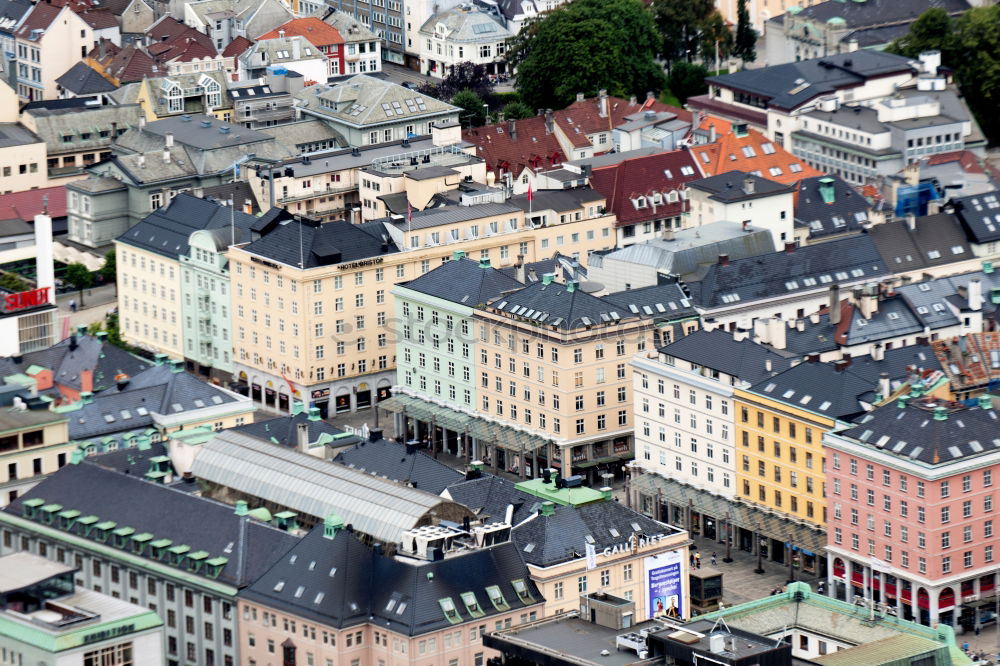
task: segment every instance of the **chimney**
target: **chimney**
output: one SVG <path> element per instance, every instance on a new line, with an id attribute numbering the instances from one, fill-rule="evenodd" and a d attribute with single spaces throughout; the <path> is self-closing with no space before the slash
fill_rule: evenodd
<path id="1" fill-rule="evenodd" d="M 168 131 L 165 135 L 165 147 L 170 148 L 174 146 L 174 134 Z"/>
<path id="2" fill-rule="evenodd" d="M 69 351 L 75 351 L 78 347 L 76 334 L 71 334 L 69 338 Z"/>
<path id="3" fill-rule="evenodd" d="M 743 192 L 747 195 L 753 195 L 755 192 L 755 183 L 751 174 L 747 174 L 744 179 L 743 184 Z"/>
<path id="4" fill-rule="evenodd" d="M 879 379 L 879 390 L 882 400 L 887 399 L 891 393 L 891 384 L 889 374 L 886 372 L 881 372 Z"/>
<path id="5" fill-rule="evenodd" d="M 34 216 L 35 261 L 36 265 L 36 287 L 40 289 L 47 288 L 47 301 L 55 304 L 55 284 L 53 254 L 52 219 L 46 212 Z M 47 209 L 47 198 L 45 206 Z"/>
<path id="6" fill-rule="evenodd" d="M 141 115 L 138 122 L 139 124 L 139 128 L 140 132 L 144 130 L 146 122 L 145 116 Z"/>
<path id="7" fill-rule="evenodd" d="M 829 320 L 831 324 L 835 326 L 840 323 L 841 315 L 840 301 L 839 284 L 833 284 L 830 288 L 829 311 Z"/>
<path id="8" fill-rule="evenodd" d="M 576 95 L 576 100 L 577 102 L 581 102 L 585 101 L 585 93 L 579 91 Z"/>
<path id="9" fill-rule="evenodd" d="M 850 53 L 856 52 L 859 48 L 859 43 L 857 39 L 849 39 L 847 46 L 847 51 Z"/>
<path id="10" fill-rule="evenodd" d="M 884 360 L 884 347 L 881 343 L 877 343 L 872 346 L 870 355 L 872 359 L 876 361 L 880 361 Z"/>
<path id="11" fill-rule="evenodd" d="M 243 212 L 248 215 L 252 215 L 252 201 L 249 199 L 245 199 L 243 208 Z"/>
<path id="12" fill-rule="evenodd" d="M 302 453 L 308 453 L 310 448 L 309 443 L 309 423 L 301 422 L 296 424 L 296 449 Z"/>
<path id="13" fill-rule="evenodd" d="M 598 95 L 598 106 L 599 116 L 603 118 L 607 117 L 608 113 L 608 97 L 606 89 L 600 89 Z"/>
<path id="14" fill-rule="evenodd" d="M 647 91 L 645 104 L 651 106 L 651 102 L 655 101 L 655 96 L 654 92 L 650 91 Z"/>
<path id="15" fill-rule="evenodd" d="M 284 39 L 285 37 L 285 32 L 282 28 L 282 30 L 279 30 L 278 33 L 279 39 Z"/>
<path id="16" fill-rule="evenodd" d="M 784 245 L 784 251 L 789 254 L 794 253 L 796 249 L 796 243 L 792 241 L 786 241 Z"/>
<path id="17" fill-rule="evenodd" d="M 169 164 L 171 161 L 171 155 L 169 149 L 165 149 L 164 148 L 162 157 L 163 161 L 165 164 Z"/>
<path id="18" fill-rule="evenodd" d="M 798 332 L 804 332 L 805 326 L 805 320 L 803 319 L 797 319 L 795 322 L 795 327 Z"/>
<path id="19" fill-rule="evenodd" d="M 768 373 L 772 372 L 773 366 L 772 359 L 769 358 L 765 360 L 765 369 Z"/>
<path id="20" fill-rule="evenodd" d="M 905 218 L 907 227 L 909 231 L 914 232 L 916 228 L 916 216 L 912 213 L 907 213 Z"/>
<path id="21" fill-rule="evenodd" d="M 139 154 L 138 159 L 139 167 L 144 169 L 146 165 L 146 159 L 145 154 Z"/>
<path id="22" fill-rule="evenodd" d="M 371 428 L 369 431 L 369 442 L 376 442 L 380 441 L 383 437 L 383 430 L 380 428 Z"/>
<path id="23" fill-rule="evenodd" d="M 708 143 L 714 143 L 718 140 L 717 134 L 717 130 L 714 122 L 710 124 L 709 131 L 709 138 Z"/>
<path id="24" fill-rule="evenodd" d="M 719 254 L 718 257 L 718 264 L 721 266 L 730 266 L 730 259 L 728 254 Z"/>
<path id="25" fill-rule="evenodd" d="M 859 309 L 866 320 L 870 320 L 872 316 L 878 312 L 878 291 L 876 287 L 872 287 L 855 291 L 860 291 L 860 295 L 858 302 Z"/>
<path id="26" fill-rule="evenodd" d="M 551 134 L 554 130 L 554 117 L 553 110 L 549 108 L 545 110 L 545 125 L 547 134 Z"/>
<path id="27" fill-rule="evenodd" d="M 981 310 L 983 302 L 981 281 L 977 278 L 974 278 L 969 281 L 967 289 L 968 307 L 970 310 L 977 311 Z"/>
<path id="28" fill-rule="evenodd" d="M 300 56 L 301 40 L 299 39 L 294 39 L 291 41 L 292 45 L 292 55 L 294 60 L 298 60 Z"/>
<path id="29" fill-rule="evenodd" d="M 839 373 L 844 371 L 851 363 L 847 360 L 842 359 L 835 361 L 834 366 L 835 371 Z"/>
<path id="30" fill-rule="evenodd" d="M 526 284 L 526 268 L 524 264 L 524 255 L 519 254 L 517 257 L 517 262 L 515 266 L 515 279 L 523 284 Z"/>
<path id="31" fill-rule="evenodd" d="M 806 360 L 809 363 L 818 363 L 820 359 L 820 353 L 812 353 L 807 355 Z"/>
<path id="32" fill-rule="evenodd" d="M 512 119 L 508 121 L 508 133 L 512 141 L 516 141 L 517 137 L 516 130 L 516 121 Z"/>
<path id="33" fill-rule="evenodd" d="M 777 349 L 786 349 L 787 328 L 784 322 L 779 318 L 776 317 L 769 320 L 770 336 L 769 344 Z"/>

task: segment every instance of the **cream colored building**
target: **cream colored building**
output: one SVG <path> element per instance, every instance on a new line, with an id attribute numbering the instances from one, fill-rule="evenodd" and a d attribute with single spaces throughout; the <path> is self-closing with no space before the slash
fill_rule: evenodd
<path id="1" fill-rule="evenodd" d="M 0 409 L 0 507 L 6 506 L 67 463 L 75 447 L 69 440 L 66 416 L 43 409 L 32 409 L 21 411 L 7 407 Z"/>
<path id="2" fill-rule="evenodd" d="M 620 462 L 633 458 L 633 434 L 631 370 L 629 362 L 634 354 L 645 351 L 652 338 L 650 319 L 582 291 L 578 282 L 556 283 L 551 275 L 544 275 L 542 280 L 514 293 L 502 296 L 475 312 L 479 404 L 474 406 L 480 417 L 526 431 L 549 443 L 533 449 L 515 451 L 481 441 L 488 451 L 476 452 L 495 468 L 515 472 L 526 465 L 528 469 L 557 468 L 564 477 L 581 472 L 593 480 L 598 471 L 620 471 Z"/>
<path id="3" fill-rule="evenodd" d="M 85 59 L 88 51 L 97 43 L 96 31 L 67 5 L 40 2 L 36 4 L 15 32 L 17 54 L 16 70 L 17 92 L 21 98 L 30 101 L 57 99 L 59 95 L 59 87 L 56 81 L 79 61 Z"/>
<path id="4" fill-rule="evenodd" d="M 181 271 L 177 260 L 148 248 L 120 239 L 116 240 L 118 300 L 121 310 L 120 324 L 122 337 L 131 344 L 147 349 L 165 353 L 172 357 L 184 357 L 183 342 L 184 338 L 180 296 L 181 292 Z"/>
<path id="5" fill-rule="evenodd" d="M 411 219 L 381 219 L 361 225 L 270 220 L 257 241 L 232 247 L 229 252 L 233 287 L 234 375 L 247 384 L 254 399 L 288 410 L 291 397 L 307 399 L 323 413 L 367 408 L 388 395 L 395 380 L 395 343 L 402 330 L 393 320 L 392 285 L 417 277 L 446 261 L 460 248 L 474 259 L 488 258 L 496 267 L 513 266 L 520 254 L 527 263 L 551 256 L 557 251 L 587 252 L 614 247 L 613 216 L 604 213 L 605 198 L 590 189 L 536 195 L 531 214 L 525 215 L 530 203 L 520 196 L 503 203 L 445 207 L 414 212 Z"/>
<path id="6" fill-rule="evenodd" d="M 45 188 L 50 185 L 46 169 L 47 159 L 45 141 L 22 125 L 15 123 L 0 123 L 0 194 L 5 194 Z"/>

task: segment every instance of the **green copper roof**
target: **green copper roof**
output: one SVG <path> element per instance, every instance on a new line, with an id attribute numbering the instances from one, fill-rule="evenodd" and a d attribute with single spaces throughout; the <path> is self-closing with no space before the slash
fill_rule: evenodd
<path id="1" fill-rule="evenodd" d="M 42 506 L 41 509 L 43 512 L 52 513 L 58 512 L 62 510 L 63 506 L 61 504 L 53 503 Z"/>
<path id="2" fill-rule="evenodd" d="M 91 525 L 98 522 L 99 518 L 94 515 L 89 515 L 79 519 L 79 522 L 84 525 Z"/>
<path id="3" fill-rule="evenodd" d="M 270 522 L 272 518 L 272 515 L 269 510 L 264 507 L 259 507 L 249 511 L 248 515 L 264 522 Z"/>
<path id="4" fill-rule="evenodd" d="M 190 550 L 190 546 L 183 544 L 182 544 L 169 548 L 168 551 L 172 553 L 177 555 L 181 555 L 186 553 Z"/>
<path id="5" fill-rule="evenodd" d="M 152 540 L 153 536 L 151 533 L 146 532 L 137 534 L 132 535 L 132 540 L 137 542 L 144 543 L 148 541 Z"/>
<path id="6" fill-rule="evenodd" d="M 164 548 L 171 545 L 173 540 L 164 538 L 151 542 L 150 546 L 154 548 Z"/>
<path id="7" fill-rule="evenodd" d="M 107 520 L 97 524 L 95 527 L 100 530 L 110 530 L 116 527 L 117 523 L 114 521 Z"/>
<path id="8" fill-rule="evenodd" d="M 44 499 L 40 498 L 33 498 L 23 502 L 22 504 L 29 507 L 33 508 L 37 508 L 45 503 Z"/>
<path id="9" fill-rule="evenodd" d="M 195 560 L 204 560 L 208 558 L 209 554 L 207 551 L 200 550 L 195 552 L 188 555 L 189 558 Z"/>
<path id="10" fill-rule="evenodd" d="M 113 533 L 118 536 L 126 537 L 131 535 L 135 532 L 135 528 L 125 526 L 114 530 Z"/>
<path id="11" fill-rule="evenodd" d="M 25 371 L 25 375 L 34 375 L 45 370 L 45 368 L 36 364 L 31 364 Z"/>
<path id="12" fill-rule="evenodd" d="M 578 506 L 605 500 L 604 494 L 599 490 L 583 487 L 557 489 L 554 482 L 545 483 L 543 479 L 534 479 L 517 483 L 515 487 L 521 491 L 564 506 Z"/>
<path id="13" fill-rule="evenodd" d="M 210 566 L 224 566 L 228 562 L 228 558 L 224 557 L 216 557 L 207 560 L 206 564 Z"/>
<path id="14" fill-rule="evenodd" d="M 67 509 L 59 513 L 59 516 L 67 520 L 71 520 L 79 516 L 81 512 L 75 509 Z"/>

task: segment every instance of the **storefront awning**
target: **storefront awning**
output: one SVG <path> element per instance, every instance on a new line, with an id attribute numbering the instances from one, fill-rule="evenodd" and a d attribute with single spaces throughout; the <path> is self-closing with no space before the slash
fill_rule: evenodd
<path id="1" fill-rule="evenodd" d="M 641 494 L 654 497 L 661 493 L 663 501 L 677 506 L 690 507 L 696 512 L 712 516 L 721 521 L 728 516 L 733 525 L 751 531 L 758 531 L 764 536 L 784 542 L 790 541 L 797 546 L 813 553 L 823 553 L 826 543 L 826 533 L 822 530 L 806 526 L 794 520 L 756 506 L 740 502 L 733 502 L 711 493 L 656 474 L 647 473 L 632 477 L 631 486 Z"/>
<path id="2" fill-rule="evenodd" d="M 509 451 L 530 453 L 546 446 L 551 440 L 517 429 L 461 412 L 414 397 L 403 395 L 395 395 L 378 403 L 378 408 L 397 413 L 404 412 L 408 416 L 424 422 L 433 422 L 437 426 L 461 433 L 467 433 L 472 437 L 480 441 L 496 445 Z"/>

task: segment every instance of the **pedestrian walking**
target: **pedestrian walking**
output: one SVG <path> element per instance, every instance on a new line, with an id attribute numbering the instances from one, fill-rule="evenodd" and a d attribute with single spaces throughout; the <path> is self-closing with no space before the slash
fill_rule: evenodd
<path id="1" fill-rule="evenodd" d="M 692 567 L 695 565 L 695 554 L 690 552 L 689 557 L 689 562 Z"/>
<path id="2" fill-rule="evenodd" d="M 712 566 L 716 566 L 717 562 L 717 555 L 715 551 L 713 551 L 711 555 L 711 562 Z"/>
<path id="3" fill-rule="evenodd" d="M 700 569 L 701 565 L 701 561 L 700 554 L 696 553 L 694 557 L 695 557 L 695 563 L 696 569 Z"/>
<path id="4" fill-rule="evenodd" d="M 77 305 L 75 299 L 70 299 L 69 304 L 69 306 L 71 310 L 74 314 L 77 310 Z"/>

